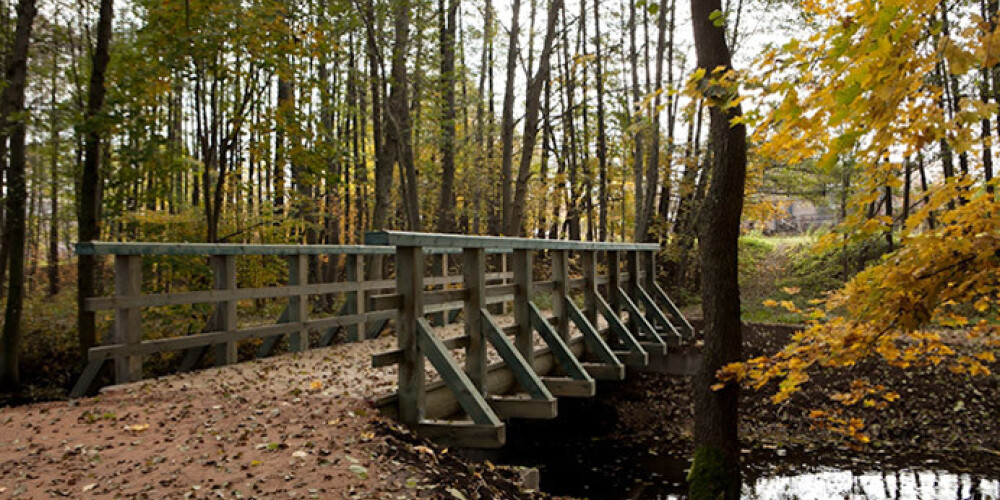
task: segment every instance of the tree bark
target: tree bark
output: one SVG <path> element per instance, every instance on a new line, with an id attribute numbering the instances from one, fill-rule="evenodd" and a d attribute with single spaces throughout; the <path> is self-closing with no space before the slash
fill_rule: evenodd
<path id="1" fill-rule="evenodd" d="M 608 208 L 610 204 L 608 189 L 607 135 L 605 123 L 604 88 L 604 76 L 601 31 L 600 0 L 594 0 L 595 46 L 595 80 L 597 99 L 597 143 L 599 198 L 599 211 L 598 237 L 600 241 L 606 241 L 608 237 Z"/>
<path id="2" fill-rule="evenodd" d="M 518 49 L 520 0 L 513 0 L 512 13 L 512 22 L 509 38 L 504 100 L 503 105 L 501 123 L 502 156 L 501 177 L 502 219 L 501 231 L 508 235 L 513 235 L 508 231 L 512 224 L 513 213 L 512 188 L 514 125 L 514 90 Z"/>
<path id="3" fill-rule="evenodd" d="M 19 358 L 22 310 L 24 294 L 24 256 L 26 231 L 25 218 L 26 180 L 26 133 L 25 94 L 27 67 L 32 28 L 37 11 L 34 0 L 19 0 L 17 8 L 17 21 L 13 44 L 4 75 L 8 85 L 4 90 L 2 102 L 5 113 L 3 128 L 10 130 L 10 162 L 8 171 L 7 222 L 5 229 L 5 238 L 9 245 L 9 286 L 2 333 L 0 364 L 0 391 L 13 393 L 20 390 Z"/>
<path id="4" fill-rule="evenodd" d="M 88 242 L 100 238 L 99 215 L 102 189 L 99 171 L 102 133 L 99 116 L 103 110 L 106 92 L 105 79 L 110 56 L 109 47 L 112 35 L 113 0 L 101 0 L 97 32 L 97 41 L 93 56 L 87 104 L 85 115 L 87 125 L 84 142 L 84 159 L 80 185 L 80 196 L 78 218 L 78 233 L 80 242 Z M 96 344 L 95 317 L 94 313 L 85 310 L 85 300 L 95 294 L 95 257 L 82 255 L 77 260 L 78 284 L 77 304 L 78 308 L 78 336 L 81 352 L 81 359 L 85 359 L 86 351 Z"/>
<path id="5" fill-rule="evenodd" d="M 558 16 L 562 6 L 563 0 L 550 0 L 549 7 L 546 34 L 544 39 L 542 51 L 539 57 L 539 66 L 529 85 L 525 107 L 526 111 L 520 162 L 511 215 L 505 228 L 505 234 L 512 236 L 521 236 L 523 229 L 523 219 L 531 171 L 530 167 L 536 141 L 540 110 L 540 98 L 545 83 L 549 77 L 551 65 L 550 60 L 556 34 Z"/>
<path id="6" fill-rule="evenodd" d="M 441 143 L 442 167 L 437 230 L 441 233 L 449 233 L 454 231 L 454 195 L 456 132 L 455 85 L 455 55 L 456 21 L 459 0 L 440 0 L 440 13 L 441 77 L 443 108 L 441 124 Z"/>
<path id="7" fill-rule="evenodd" d="M 54 39 L 51 46 L 50 105 L 50 139 L 52 150 L 50 162 L 50 213 L 48 267 L 49 296 L 58 294 L 60 285 L 59 280 L 59 179 L 59 160 L 60 146 L 57 109 L 57 89 L 58 55 Z"/>
<path id="8" fill-rule="evenodd" d="M 738 499 L 740 495 L 738 420 L 739 385 L 731 382 L 719 390 L 713 390 L 717 371 L 727 364 L 741 360 L 741 331 L 738 274 L 738 245 L 746 176 L 746 130 L 744 125 L 731 125 L 731 121 L 742 113 L 738 105 L 725 111 L 722 100 L 736 99 L 736 89 L 711 88 L 707 77 L 702 83 L 703 91 L 713 97 L 710 103 L 711 157 L 711 182 L 699 216 L 699 240 L 702 279 L 701 292 L 705 322 L 705 339 L 702 366 L 694 380 L 695 418 L 695 455 L 690 476 L 690 499 L 695 500 Z M 691 10 L 698 66 L 710 74 L 717 68 L 732 69 L 732 64 L 724 26 L 717 26 L 711 18 L 713 12 L 721 11 L 721 0 L 691 0 Z"/>

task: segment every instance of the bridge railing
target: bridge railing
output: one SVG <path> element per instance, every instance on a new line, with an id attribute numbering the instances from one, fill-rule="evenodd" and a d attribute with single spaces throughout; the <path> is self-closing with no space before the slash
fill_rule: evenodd
<path id="1" fill-rule="evenodd" d="M 395 256 L 395 247 L 359 245 L 269 245 L 170 243 L 129 243 L 93 242 L 77 244 L 77 253 L 83 255 L 110 256 L 114 259 L 114 295 L 84 299 L 84 310 L 89 312 L 114 311 L 113 327 L 101 345 L 88 350 L 86 368 L 71 393 L 71 397 L 80 397 L 91 387 L 105 362 L 113 360 L 115 384 L 133 382 L 143 378 L 143 357 L 162 352 L 185 351 L 179 369 L 183 371 L 194 368 L 211 347 L 216 366 L 238 362 L 237 345 L 242 340 L 263 339 L 256 356 L 268 356 L 281 338 L 288 338 L 288 348 L 294 352 L 330 345 L 339 329 L 346 329 L 348 340 L 354 340 L 377 335 L 388 321 L 396 319 L 397 310 L 390 298 L 397 281 L 379 276 L 365 276 L 365 256 Z M 209 262 L 212 290 L 143 294 L 143 259 L 163 256 L 205 258 Z M 211 303 L 215 307 L 200 334 L 152 339 L 143 337 L 143 310 L 148 308 Z M 288 261 L 287 283 L 267 287 L 241 288 L 237 287 L 237 259 L 244 256 L 275 256 Z M 253 299 L 287 299 L 287 305 L 275 324 L 240 326 L 237 315 L 237 303 Z M 426 285 L 437 290 L 439 298 L 448 298 L 447 288 L 462 282 L 462 276 L 449 274 L 449 255 L 460 253 L 457 249 L 440 248 L 427 251 L 433 260 L 434 274 L 426 279 Z M 346 282 L 309 282 L 309 259 L 318 256 L 345 256 Z M 310 296 L 346 293 L 346 300 L 334 316 L 312 317 Z M 438 300 L 426 308 L 438 324 L 448 323 L 463 306 L 460 300 Z M 507 250 L 491 250 L 502 261 L 499 272 L 487 273 L 485 279 L 505 284 L 512 275 L 504 271 Z M 320 332 L 319 342 L 310 344 L 309 332 Z M 500 303 L 505 297 L 492 297 L 490 303 Z"/>
<path id="2" fill-rule="evenodd" d="M 556 397 L 593 397 L 596 379 L 621 380 L 625 376 L 624 364 L 647 365 L 649 353 L 666 355 L 668 342 L 681 342 L 695 332 L 655 281 L 655 244 L 608 243 L 397 232 L 368 233 L 366 244 L 395 247 L 396 293 L 382 298 L 396 307 L 397 349 L 373 356 L 373 366 L 398 365 L 398 394 L 380 401 L 379 406 L 423 435 L 458 446 L 491 447 L 502 445 L 506 437 L 502 417 L 551 418 L 556 414 Z M 460 249 L 463 288 L 428 293 L 423 265 L 427 251 L 432 248 Z M 465 335 L 441 341 L 425 319 L 428 305 L 447 300 L 463 300 Z M 512 284 L 489 286 L 483 278 L 486 251 L 511 251 Z M 503 328 L 485 305 L 490 297 L 512 295 L 514 324 Z M 536 282 L 533 257 L 543 251 L 549 259 L 551 279 Z M 425 361 L 429 361 L 443 380 L 430 384 L 426 383 Z M 551 314 L 543 313 L 539 306 L 541 294 L 550 294 Z M 487 346 L 491 345 L 503 361 L 490 366 Z M 451 350 L 465 349 L 464 367 L 459 366 Z M 578 277 L 570 275 L 571 255 L 577 256 Z M 547 347 L 535 348 L 535 332 L 542 338 Z M 598 276 L 598 261 L 604 261 L 607 274 Z M 608 322 L 608 329 L 597 329 L 599 316 Z M 583 335 L 571 338 L 571 325 Z"/>

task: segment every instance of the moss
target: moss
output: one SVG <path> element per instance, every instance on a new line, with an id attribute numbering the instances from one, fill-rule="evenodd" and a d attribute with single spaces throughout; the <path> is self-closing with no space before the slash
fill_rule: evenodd
<path id="1" fill-rule="evenodd" d="M 693 500 L 722 500 L 727 498 L 727 492 L 729 492 L 728 498 L 733 499 L 739 498 L 740 487 L 738 471 L 731 470 L 727 465 L 723 452 L 715 447 L 702 446 L 696 449 L 693 462 L 688 476 L 689 488 L 688 499 Z"/>

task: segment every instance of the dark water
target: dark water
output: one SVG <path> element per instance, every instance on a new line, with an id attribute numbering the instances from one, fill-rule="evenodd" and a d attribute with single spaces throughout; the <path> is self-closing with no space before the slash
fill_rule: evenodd
<path id="1" fill-rule="evenodd" d="M 657 437 L 651 436 L 643 443 L 617 441 L 608 437 L 615 424 L 616 415 L 613 407 L 598 400 L 560 400 L 560 418 L 550 421 L 512 421 L 507 429 L 508 443 L 503 449 L 474 457 L 509 465 L 536 467 L 540 470 L 541 489 L 547 493 L 597 500 L 663 500 L 684 498 L 688 459 L 682 456 L 665 456 L 656 453 Z M 787 463 L 751 464 L 744 473 L 743 498 L 757 500 L 824 500 L 831 499 L 864 500 L 1000 499 L 1000 470 L 988 477 L 948 472 L 942 468 L 901 468 L 897 470 L 880 470 L 881 466 L 868 468 L 861 464 L 849 470 L 820 466 L 802 466 L 803 457 L 787 457 Z M 822 457 L 807 457 L 812 461 L 822 463 Z"/>

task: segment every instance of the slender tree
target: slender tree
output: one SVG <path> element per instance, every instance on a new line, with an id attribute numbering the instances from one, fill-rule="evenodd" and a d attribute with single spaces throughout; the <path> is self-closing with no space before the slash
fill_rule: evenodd
<path id="1" fill-rule="evenodd" d="M 27 192 L 26 179 L 26 134 L 25 91 L 27 76 L 27 67 L 32 29 L 37 10 L 34 0 L 19 0 L 17 7 L 17 21 L 13 44 L 4 74 L 7 84 L 2 96 L 3 128 L 10 130 L 10 155 L 8 193 L 6 201 L 7 217 L 4 239 L 9 243 L 9 286 L 2 333 L 0 364 L 0 391 L 15 392 L 20 389 L 19 358 L 22 310 L 25 288 L 24 262 L 26 231 L 25 202 Z"/>
<path id="2" fill-rule="evenodd" d="M 746 175 L 746 130 L 743 124 L 732 125 L 732 120 L 741 115 L 740 106 L 728 106 L 738 93 L 735 88 L 713 83 L 712 77 L 717 68 L 732 70 L 731 56 L 726 41 L 726 29 L 720 21 L 721 0 L 691 0 L 691 9 L 698 68 L 706 72 L 701 84 L 701 90 L 709 100 L 711 182 L 699 216 L 699 245 L 702 277 L 701 288 L 702 305 L 705 322 L 705 341 L 702 364 L 694 382 L 695 418 L 695 454 L 690 475 L 690 499 L 695 500 L 737 500 L 740 496 L 738 417 L 739 383 L 730 383 L 715 391 L 716 372 L 727 364 L 741 360 L 742 345 L 738 275 L 738 244 Z"/>

